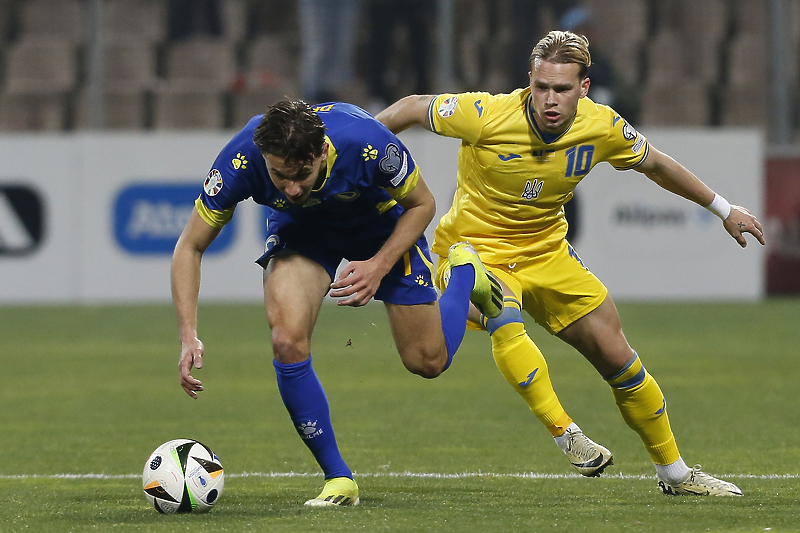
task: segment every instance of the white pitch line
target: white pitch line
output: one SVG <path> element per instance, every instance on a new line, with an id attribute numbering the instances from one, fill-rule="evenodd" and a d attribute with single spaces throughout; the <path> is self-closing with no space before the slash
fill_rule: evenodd
<path id="1" fill-rule="evenodd" d="M 354 476 L 358 478 L 378 478 L 382 477 L 397 478 L 422 478 L 443 479 L 488 478 L 551 479 L 575 479 L 584 477 L 578 474 L 517 473 L 469 472 L 459 473 L 378 472 L 374 473 L 364 473 L 354 472 Z M 104 480 L 141 478 L 140 474 L 26 474 L 8 475 L 0 474 L 0 479 L 97 479 Z M 292 478 L 319 477 L 321 473 L 285 472 L 243 472 L 239 473 L 226 473 L 226 477 L 233 478 L 259 477 L 264 478 Z M 800 474 L 766 474 L 762 475 L 746 474 L 723 474 L 720 478 L 751 479 L 760 479 L 764 480 L 779 479 L 800 479 Z M 644 480 L 657 478 L 653 475 L 631 474 L 605 474 L 598 479 Z"/>

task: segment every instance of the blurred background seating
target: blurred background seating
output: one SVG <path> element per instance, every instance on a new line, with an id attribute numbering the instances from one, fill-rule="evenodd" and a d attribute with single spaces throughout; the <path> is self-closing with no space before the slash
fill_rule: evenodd
<path id="1" fill-rule="evenodd" d="M 771 3 L 758 0 L 528 0 L 451 0 L 432 2 L 419 12 L 430 18 L 430 23 L 392 24 L 384 10 L 361 2 L 357 18 L 352 79 L 328 96 L 353 102 L 375 113 L 393 97 L 412 92 L 483 90 L 506 92 L 527 83 L 524 54 L 550 29 L 571 29 L 587 35 L 597 60 L 593 98 L 610 104 L 631 122 L 649 126 L 734 126 L 771 127 Z M 102 43 L 101 80 L 105 129 L 235 129 L 279 98 L 306 98 L 301 83 L 303 50 L 299 0 L 0 0 L 0 131 L 67 131 L 92 127 L 88 116 L 96 93 L 89 91 L 93 43 L 98 36 Z M 792 139 L 800 142 L 800 0 L 784 0 L 787 8 L 787 56 L 783 71 L 788 80 Z M 98 1 L 103 19 L 97 34 L 91 33 Z M 446 69 L 440 52 L 453 50 Z M 386 58 L 376 57 L 378 37 Z M 440 6 L 451 6 L 446 18 Z"/>

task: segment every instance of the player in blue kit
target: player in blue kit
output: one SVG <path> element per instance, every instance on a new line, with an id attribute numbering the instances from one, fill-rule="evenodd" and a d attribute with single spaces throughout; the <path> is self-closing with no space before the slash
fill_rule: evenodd
<path id="1" fill-rule="evenodd" d="M 451 268 L 449 285 L 438 300 L 432 281 L 432 266 L 424 231 L 435 214 L 435 201 L 410 154 L 397 137 L 359 107 L 343 103 L 327 103 L 312 108 L 303 102 L 282 101 L 271 106 L 265 115 L 256 116 L 224 147 L 215 161 L 173 255 L 171 281 L 181 343 L 180 384 L 193 399 L 204 386 L 190 372 L 203 366 L 204 347 L 197 335 L 197 309 L 202 255 L 233 215 L 237 203 L 250 198 L 269 208 L 267 250 L 257 261 L 264 269 L 263 288 L 279 391 L 296 429 L 324 472 L 326 483 L 321 494 L 305 503 L 311 506 L 358 505 L 360 491 L 339 451 L 332 426 L 327 398 L 312 366 L 311 335 L 324 298 L 328 292 L 346 306 L 363 306 L 372 298 L 384 301 L 397 350 L 408 371 L 432 379 L 448 368 L 464 335 L 470 301 L 490 317 L 502 312 L 502 290 L 497 279 L 484 268 L 473 248 L 465 243 L 454 243 L 448 255 Z M 350 261 L 337 277 L 336 270 L 343 259 Z"/>

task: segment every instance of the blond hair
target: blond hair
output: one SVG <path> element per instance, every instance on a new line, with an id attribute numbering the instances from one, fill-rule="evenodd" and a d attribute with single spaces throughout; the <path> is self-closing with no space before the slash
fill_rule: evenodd
<path id="1" fill-rule="evenodd" d="M 532 69 L 534 60 L 538 59 L 555 63 L 574 63 L 579 65 L 579 75 L 581 79 L 585 78 L 591 65 L 591 57 L 588 46 L 589 42 L 585 36 L 566 31 L 555 30 L 550 32 L 535 45 L 529 59 Z"/>

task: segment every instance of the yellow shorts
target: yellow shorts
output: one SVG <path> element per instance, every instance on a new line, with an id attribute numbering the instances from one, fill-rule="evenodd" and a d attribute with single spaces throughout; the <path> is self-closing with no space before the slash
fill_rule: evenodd
<path id="1" fill-rule="evenodd" d="M 536 322 L 552 334 L 556 334 L 569 325 L 598 307 L 606 298 L 608 291 L 601 281 L 588 270 L 566 240 L 562 240 L 561 245 L 555 250 L 538 256 L 530 262 L 508 265 L 484 265 L 509 287 L 524 309 Z M 440 257 L 437 267 L 435 283 L 440 290 L 445 286 L 444 280 L 445 274 L 450 268 L 446 257 Z M 483 329 L 480 325 L 469 322 L 470 329 Z"/>

